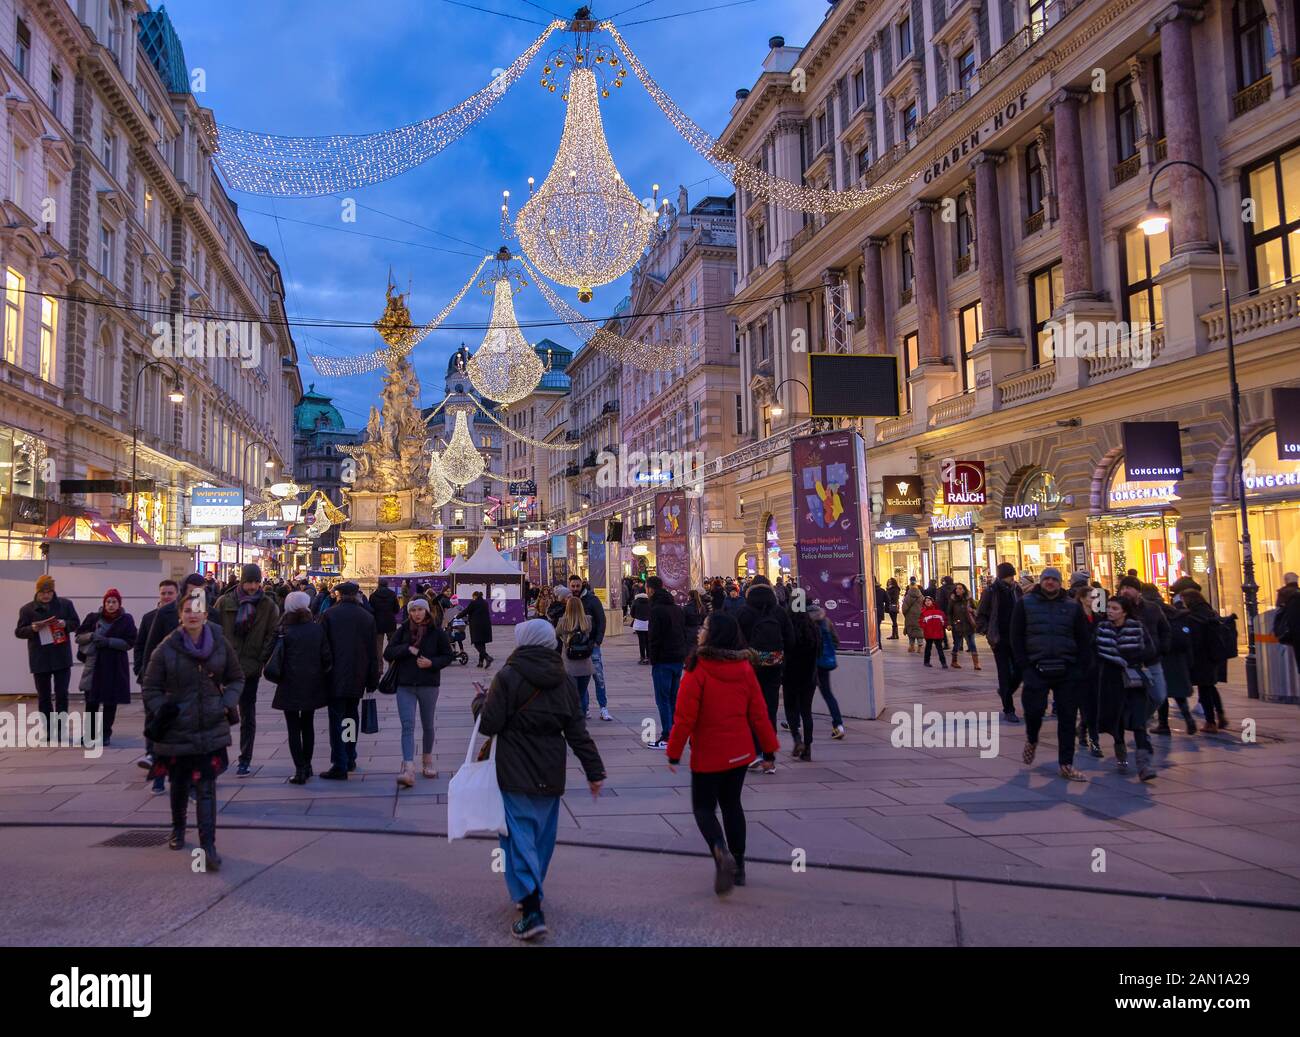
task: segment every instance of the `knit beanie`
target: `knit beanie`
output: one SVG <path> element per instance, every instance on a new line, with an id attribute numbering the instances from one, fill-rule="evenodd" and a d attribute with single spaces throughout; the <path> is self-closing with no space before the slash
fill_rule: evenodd
<path id="1" fill-rule="evenodd" d="M 285 612 L 300 611 L 309 611 L 311 604 L 311 597 L 306 592 L 300 591 L 293 591 L 285 597 Z"/>
<path id="2" fill-rule="evenodd" d="M 240 583 L 246 583 L 255 582 L 260 583 L 262 580 L 262 572 L 259 566 L 254 563 L 248 563 L 243 565 L 241 572 Z"/>
<path id="3" fill-rule="evenodd" d="M 1004 562 L 998 565 L 996 571 L 998 579 L 1002 579 L 1008 577 L 1014 577 L 1016 574 L 1016 568 L 1012 563 Z"/>
<path id="4" fill-rule="evenodd" d="M 116 588 L 110 588 L 105 593 L 102 600 L 101 605 L 104 606 L 109 598 L 113 598 L 117 599 L 120 608 L 122 604 L 122 595 Z"/>

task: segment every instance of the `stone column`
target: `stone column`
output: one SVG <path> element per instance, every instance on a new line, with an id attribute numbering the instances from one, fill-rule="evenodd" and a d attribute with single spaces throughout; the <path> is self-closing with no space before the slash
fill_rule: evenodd
<path id="1" fill-rule="evenodd" d="M 984 336 L 1001 336 L 1006 334 L 1007 324 L 1005 269 L 1003 259 L 1001 217 L 996 170 L 1003 157 L 999 152 L 986 151 L 980 153 L 970 163 L 975 172 L 976 245 L 981 298 Z"/>
<path id="2" fill-rule="evenodd" d="M 1152 23 L 1150 31 L 1159 33 L 1161 45 L 1162 86 L 1168 159 L 1203 163 L 1203 156 L 1196 83 L 1197 76 L 1191 38 L 1191 25 L 1203 17 L 1201 10 L 1176 3 L 1166 8 Z M 1206 185 L 1201 175 L 1185 166 L 1175 166 L 1165 174 L 1170 191 L 1173 253 L 1208 251 L 1211 247 L 1206 214 Z"/>
<path id="3" fill-rule="evenodd" d="M 1049 103 L 1048 108 L 1055 120 L 1055 168 L 1060 218 L 1060 234 L 1065 301 L 1096 299 L 1093 281 L 1091 237 L 1079 111 L 1084 96 L 1080 91 L 1060 90 Z"/>
<path id="4" fill-rule="evenodd" d="M 886 329 L 885 294 L 883 267 L 883 250 L 886 240 L 872 237 L 866 240 L 862 246 L 864 261 L 864 311 L 863 315 L 868 351 L 875 353 L 890 352 Z"/>
<path id="5" fill-rule="evenodd" d="M 919 360 L 922 365 L 942 363 L 942 347 L 940 332 L 938 285 L 933 228 L 933 214 L 935 203 L 923 200 L 913 205 L 910 210 L 913 220 L 914 296 L 918 317 L 918 336 Z"/>

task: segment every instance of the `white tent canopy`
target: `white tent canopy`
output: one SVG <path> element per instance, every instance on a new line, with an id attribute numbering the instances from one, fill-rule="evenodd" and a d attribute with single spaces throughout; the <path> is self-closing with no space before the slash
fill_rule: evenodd
<path id="1" fill-rule="evenodd" d="M 444 575 L 456 572 L 462 566 L 464 561 L 463 556 L 459 555 L 454 555 L 452 559 L 447 563 L 443 571 Z"/>
<path id="2" fill-rule="evenodd" d="M 484 535 L 473 555 L 454 569 L 457 576 L 468 578 L 486 576 L 520 577 L 524 575 L 519 566 L 508 561 L 502 556 L 490 537 Z"/>

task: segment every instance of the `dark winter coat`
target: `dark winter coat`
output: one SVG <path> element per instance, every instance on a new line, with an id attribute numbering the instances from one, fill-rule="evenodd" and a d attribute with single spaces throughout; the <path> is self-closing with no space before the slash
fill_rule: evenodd
<path id="1" fill-rule="evenodd" d="M 333 656 L 324 628 L 315 622 L 308 612 L 294 611 L 285 615 L 281 623 L 278 643 L 267 666 L 265 676 L 277 686 L 271 706 L 282 711 L 312 711 L 327 705 Z"/>
<path id="2" fill-rule="evenodd" d="M 975 633 L 975 613 L 969 593 L 963 598 L 951 593 L 944 608 L 955 640 L 959 638 L 964 638 Z"/>
<path id="3" fill-rule="evenodd" d="M 219 624 L 208 622 L 207 627 L 216 642 L 211 655 L 202 661 L 192 658 L 179 642 L 188 635 L 181 629 L 172 631 L 147 662 L 142 688 L 145 709 L 155 716 L 168 701 L 180 710 L 167 728 L 162 739 L 154 742 L 154 752 L 159 756 L 206 755 L 231 745 L 231 727 L 226 710 L 238 706 L 245 680 L 234 647 L 226 640 Z"/>
<path id="4" fill-rule="evenodd" d="M 789 613 L 779 606 L 773 587 L 761 584 L 751 586 L 745 596 L 745 604 L 738 612 L 735 617 L 750 647 L 762 651 L 778 650 L 788 652 L 793 645 L 794 633 Z M 754 643 L 754 630 L 759 621 L 768 617 L 775 618 L 781 629 L 781 646 L 768 646 Z"/>
<path id="5" fill-rule="evenodd" d="M 784 657 L 783 684 L 787 692 L 804 693 L 814 688 L 816 683 L 818 659 L 821 653 L 822 635 L 819 625 L 804 611 L 791 614 L 792 637 L 790 646 Z"/>
<path id="6" fill-rule="evenodd" d="M 559 653 L 548 646 L 529 646 L 516 649 L 492 680 L 487 697 L 476 698 L 472 706 L 481 719 L 481 733 L 496 737 L 496 772 L 502 792 L 541 796 L 561 796 L 565 789 L 566 745 L 577 757 L 589 782 L 604 781 L 605 769 L 582 715 L 576 683 L 565 673 Z"/>
<path id="7" fill-rule="evenodd" d="M 132 670 L 136 676 L 137 680 L 141 679 L 148 659 L 145 653 L 152 625 L 160 609 L 154 609 L 144 615 L 139 624 L 137 635 L 133 651 Z"/>
<path id="8" fill-rule="evenodd" d="M 734 616 L 738 615 L 745 606 L 745 599 L 740 595 L 733 597 L 727 596 L 724 601 L 722 610 L 723 612 Z"/>
<path id="9" fill-rule="evenodd" d="M 1161 660 L 1170 652 L 1170 627 L 1157 592 L 1153 591 L 1155 598 L 1141 597 L 1137 607 L 1137 616 L 1155 645 Z"/>
<path id="10" fill-rule="evenodd" d="M 985 591 L 980 600 L 976 612 L 976 626 L 977 632 L 984 634 L 991 647 L 995 648 L 1009 641 L 1011 633 L 1011 623 L 1015 608 L 1022 595 L 1019 585 L 1009 584 L 998 578 Z"/>
<path id="11" fill-rule="evenodd" d="M 54 672 L 71 668 L 73 662 L 72 653 L 73 639 L 80 625 L 80 620 L 71 600 L 55 596 L 45 605 L 34 599 L 20 609 L 14 636 L 28 641 L 29 672 L 33 674 Z M 53 617 L 60 618 L 65 625 L 66 639 L 60 644 L 41 644 L 38 630 L 33 628 L 32 623 Z"/>
<path id="12" fill-rule="evenodd" d="M 147 640 L 142 632 L 138 640 L 144 640 L 145 644 L 140 665 L 140 673 L 144 672 L 153 653 L 157 648 L 171 633 L 179 627 L 179 601 L 175 601 L 161 607 L 151 614 L 153 618 L 149 624 Z"/>
<path id="13" fill-rule="evenodd" d="M 755 759 L 754 743 L 756 735 L 764 753 L 774 754 L 779 746 L 751 660 L 750 650 L 727 650 L 701 646 L 697 651 L 693 667 L 684 673 L 679 689 L 666 756 L 670 762 L 680 761 L 689 738 L 691 749 L 690 770 L 699 773 L 717 773 L 748 765 Z"/>
<path id="14" fill-rule="evenodd" d="M 1075 675 L 1090 640 L 1088 622 L 1080 605 L 1062 589 L 1052 599 L 1040 587 L 1036 587 L 1016 603 L 1011 619 L 1011 648 L 1016 662 L 1022 673 L 1036 672 L 1035 665 L 1040 662 L 1057 661 L 1064 663 L 1068 674 Z"/>
<path id="15" fill-rule="evenodd" d="M 361 698 L 365 692 L 377 689 L 380 673 L 374 619 L 370 611 L 354 600 L 343 599 L 325 612 L 319 621 L 330 645 L 333 662 L 329 692 L 330 699 Z"/>
<path id="16" fill-rule="evenodd" d="M 381 585 L 369 598 L 369 602 L 375 621 L 377 634 L 391 634 L 396 630 L 399 605 L 396 593 L 389 588 Z"/>
<path id="17" fill-rule="evenodd" d="M 698 640 L 698 632 L 703 625 L 707 616 L 707 610 L 702 609 L 692 601 L 688 601 L 683 608 L 685 620 L 685 634 L 688 648 L 695 645 Z"/>
<path id="18" fill-rule="evenodd" d="M 651 664 L 679 664 L 684 662 L 688 648 L 685 612 L 668 591 L 661 589 L 655 592 L 652 599 L 649 617 L 649 657 Z"/>
<path id="19" fill-rule="evenodd" d="M 726 599 L 726 595 L 722 587 L 711 588 L 708 595 L 708 599 L 711 611 L 722 611 L 724 607 Z"/>
<path id="20" fill-rule="evenodd" d="M 1170 651 L 1161 659 L 1169 697 L 1177 699 L 1189 698 L 1193 689 L 1191 675 L 1193 655 L 1192 642 L 1192 626 L 1186 609 L 1165 605 L 1163 610 L 1170 629 Z"/>
<path id="21" fill-rule="evenodd" d="M 955 588 L 955 581 L 950 577 L 944 577 L 935 597 L 935 601 L 939 608 L 947 614 L 947 606 Z"/>
<path id="22" fill-rule="evenodd" d="M 471 599 L 461 611 L 460 616 L 466 621 L 470 644 L 484 644 L 491 643 L 493 639 L 492 634 L 491 614 L 486 599 Z"/>
<path id="23" fill-rule="evenodd" d="M 595 645 L 602 645 L 606 630 L 606 620 L 604 606 L 590 588 L 585 588 L 582 593 L 581 600 L 584 609 L 591 621 L 591 637 Z"/>
<path id="24" fill-rule="evenodd" d="M 218 599 L 214 608 L 212 619 L 220 623 L 227 639 L 237 649 L 240 666 L 246 677 L 259 676 L 273 649 L 279 632 L 280 610 L 273 597 L 264 593 L 255 605 L 251 625 L 245 634 L 236 634 L 236 618 L 238 614 L 240 590 L 236 589 Z"/>
<path id="25" fill-rule="evenodd" d="M 1215 662 L 1214 643 L 1218 636 L 1217 626 L 1220 622 L 1220 617 L 1208 603 L 1200 603 L 1186 614 L 1191 630 L 1191 660 L 1190 675 L 1192 683 L 1197 686 L 1211 686 L 1219 683 L 1219 664 Z"/>
<path id="26" fill-rule="evenodd" d="M 419 645 L 419 656 L 410 653 L 412 628 L 409 621 L 397 628 L 384 653 L 385 660 L 397 663 L 397 685 L 402 686 L 440 686 L 440 671 L 453 661 L 451 643 L 445 631 L 432 622 L 428 624 Z M 417 661 L 420 656 L 429 659 L 433 665 L 427 668 L 420 668 Z"/>
<path id="27" fill-rule="evenodd" d="M 88 704 L 111 704 L 124 705 L 130 703 L 131 681 L 130 654 L 138 636 L 134 618 L 128 613 L 120 610 L 101 640 L 96 641 L 96 629 L 101 617 L 101 612 L 89 613 L 77 632 L 79 655 L 84 654 L 87 668 L 92 670 L 86 699 Z M 83 676 L 83 691 L 88 686 Z"/>
<path id="28" fill-rule="evenodd" d="M 634 621 L 641 620 L 649 620 L 650 617 L 651 605 L 650 597 L 644 592 L 639 592 L 632 601 L 630 611 L 631 617 Z"/>

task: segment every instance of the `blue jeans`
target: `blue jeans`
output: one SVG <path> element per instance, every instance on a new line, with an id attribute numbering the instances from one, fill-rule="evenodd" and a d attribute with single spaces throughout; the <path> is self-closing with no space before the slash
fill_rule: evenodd
<path id="1" fill-rule="evenodd" d="M 589 707 L 589 697 L 588 690 L 591 679 L 591 675 L 576 675 L 573 677 L 579 693 L 581 707 L 585 715 Z"/>
<path id="2" fill-rule="evenodd" d="M 398 710 L 401 726 L 401 749 L 404 762 L 413 762 L 415 751 L 415 726 L 417 707 L 421 721 L 424 755 L 431 755 L 434 751 L 435 730 L 434 723 L 436 706 L 440 689 L 438 686 L 398 686 L 396 693 Z"/>
<path id="3" fill-rule="evenodd" d="M 605 679 L 603 669 L 603 661 L 601 645 L 594 645 L 591 657 L 594 669 L 594 681 L 598 703 L 603 709 L 607 704 L 607 697 Z"/>
<path id="4" fill-rule="evenodd" d="M 504 852 L 505 879 L 510 896 L 516 902 L 521 902 L 534 891 L 541 900 L 542 887 L 556 843 L 560 798 L 556 797 L 536 796 L 510 792 L 502 792 L 508 831 L 507 836 L 499 836 L 499 844 Z"/>
<path id="5" fill-rule="evenodd" d="M 818 667 L 817 678 L 819 689 L 831 716 L 832 724 L 835 727 L 843 726 L 843 718 L 836 698 L 832 692 L 830 678 L 831 670 L 826 668 Z"/>
<path id="6" fill-rule="evenodd" d="M 656 705 L 660 715 L 660 740 L 667 741 L 671 732 L 678 689 L 683 671 L 683 663 L 657 663 L 652 666 L 652 680 Z"/>
<path id="7" fill-rule="evenodd" d="M 953 652 L 954 656 L 963 651 L 963 650 L 973 655 L 977 654 L 977 650 L 975 642 L 974 634 L 958 635 L 954 633 L 953 638 Z"/>

